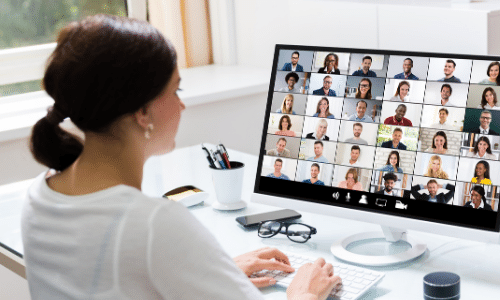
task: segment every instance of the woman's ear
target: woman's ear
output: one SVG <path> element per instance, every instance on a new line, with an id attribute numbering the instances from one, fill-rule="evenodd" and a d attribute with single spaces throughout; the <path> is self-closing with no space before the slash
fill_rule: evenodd
<path id="1" fill-rule="evenodd" d="M 138 125 L 144 129 L 146 129 L 147 126 L 152 123 L 151 117 L 149 113 L 148 112 L 148 108 L 147 106 L 143 106 L 133 114 L 135 120 Z"/>

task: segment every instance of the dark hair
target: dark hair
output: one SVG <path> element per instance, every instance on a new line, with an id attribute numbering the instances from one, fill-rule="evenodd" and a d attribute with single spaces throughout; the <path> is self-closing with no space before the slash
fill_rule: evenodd
<path id="1" fill-rule="evenodd" d="M 324 63 L 323 67 L 326 68 L 327 66 L 328 57 L 330 56 L 334 56 L 335 60 L 334 71 L 338 68 L 338 61 L 339 59 L 337 54 L 333 53 L 329 53 L 325 56 Z"/>
<path id="2" fill-rule="evenodd" d="M 430 179 L 427 183 L 427 185 L 432 184 L 438 184 L 438 182 L 434 179 Z"/>
<path id="3" fill-rule="evenodd" d="M 398 85 L 397 90 L 394 96 L 398 96 L 400 94 L 400 90 L 403 85 L 407 85 L 409 89 L 410 87 L 410 85 L 408 81 L 403 81 L 405 80 L 401 81 Z"/>
<path id="4" fill-rule="evenodd" d="M 499 67 L 499 72 L 500 70 L 500 62 L 496 61 L 491 63 L 490 64 L 488 67 L 487 71 L 487 75 L 490 76 L 490 70 L 494 65 L 495 67 L 495 65 Z M 495 84 L 500 85 L 500 73 L 498 77 L 497 75 L 496 82 L 497 83 Z"/>
<path id="5" fill-rule="evenodd" d="M 481 106 L 484 110 L 487 103 L 488 104 L 487 100 L 486 99 L 486 94 L 489 90 L 491 92 L 494 98 L 494 105 L 496 105 L 498 101 L 497 96 L 495 91 L 492 87 L 489 87 L 485 88 L 482 94 L 481 105 Z"/>
<path id="6" fill-rule="evenodd" d="M 413 60 L 411 58 L 407 58 L 403 60 L 405 61 L 409 60 L 411 63 L 413 68 Z"/>
<path id="7" fill-rule="evenodd" d="M 372 85 L 371 81 L 367 78 L 362 78 L 358 84 L 358 88 L 357 92 L 355 96 L 355 98 L 364 99 L 372 99 L 372 96 L 371 91 Z M 362 81 L 366 81 L 369 82 L 369 89 L 366 94 L 365 98 L 361 98 L 360 86 Z"/>
<path id="8" fill-rule="evenodd" d="M 485 194 L 486 194 L 484 189 L 483 187 L 479 185 L 476 185 L 472 187 L 471 192 L 474 191 L 480 194 L 483 201 L 483 202 L 487 203 L 486 202 Z"/>
<path id="9" fill-rule="evenodd" d="M 369 55 L 365 56 L 362 58 L 362 62 L 366 59 L 370 59 L 368 60 L 373 61 L 371 57 L 372 56 L 367 56 Z"/>
<path id="10" fill-rule="evenodd" d="M 351 147 L 351 151 L 354 150 L 358 150 L 360 153 L 360 147 L 358 145 L 354 145 Z"/>
<path id="11" fill-rule="evenodd" d="M 445 87 L 449 88 L 450 92 L 451 95 L 452 93 L 452 89 L 451 85 L 444 83 L 446 84 L 443 84 L 440 91 L 442 92 L 443 88 Z"/>
<path id="12" fill-rule="evenodd" d="M 478 164 L 483 164 L 483 165 L 486 169 L 485 173 L 484 174 L 484 178 L 489 179 L 490 179 L 490 167 L 488 162 L 483 160 L 481 160 L 476 164 L 476 168 Z M 476 170 L 474 170 L 474 177 L 477 177 Z"/>
<path id="13" fill-rule="evenodd" d="M 446 114 L 449 115 L 449 111 L 445 108 L 443 108 L 439 109 L 439 112 L 444 111 L 445 111 Z"/>
<path id="14" fill-rule="evenodd" d="M 447 137 L 445 132 L 443 131 L 437 131 L 433 137 L 432 140 L 432 148 L 436 148 L 435 143 L 435 139 L 437 136 L 441 136 L 444 137 L 445 141 L 445 142 L 443 146 L 444 149 L 448 149 L 447 146 Z"/>
<path id="15" fill-rule="evenodd" d="M 391 165 L 390 162 L 390 158 L 393 154 L 397 156 L 397 159 L 396 168 L 399 168 L 400 158 L 399 152 L 394 150 L 392 151 L 391 151 L 389 155 L 387 160 L 386 165 Z M 394 170 L 397 171 L 397 170 L 398 169 Z"/>
<path id="16" fill-rule="evenodd" d="M 407 106 L 404 104 L 399 104 L 396 109 L 396 110 L 400 108 L 400 107 L 404 107 L 405 109 L 406 110 L 407 110 Z"/>
<path id="17" fill-rule="evenodd" d="M 277 143 L 279 143 L 279 141 L 285 141 L 283 142 L 287 143 L 287 140 L 284 138 L 282 137 L 278 139 Z"/>
<path id="18" fill-rule="evenodd" d="M 393 174 L 395 173 L 390 172 L 388 173 L 386 173 L 383 177 L 384 181 L 392 180 L 396 182 L 398 179 L 397 175 Z"/>
<path id="19" fill-rule="evenodd" d="M 103 15 L 95 15 L 67 25 L 59 33 L 55 50 L 48 59 L 43 80 L 43 85 L 46 91 L 54 100 L 52 112 L 38 121 L 33 127 L 30 145 L 31 152 L 38 162 L 56 170 L 64 170 L 74 162 L 83 150 L 83 144 L 79 138 L 65 131 L 57 125 L 67 116 L 82 132 L 94 132 L 103 133 L 109 130 L 110 126 L 121 117 L 144 108 L 164 90 L 177 66 L 177 59 L 175 50 L 171 43 L 163 37 L 161 33 L 147 22 L 123 17 Z M 59 116 L 54 120 L 54 114 Z"/>
<path id="20" fill-rule="evenodd" d="M 277 162 L 283 163 L 282 159 L 278 158 L 275 160 L 275 164 Z"/>
<path id="21" fill-rule="evenodd" d="M 289 78 L 292 77 L 294 78 L 297 83 L 299 81 L 299 77 L 297 73 L 293 72 L 291 72 L 287 74 L 285 78 L 285 82 L 288 82 Z"/>
<path id="22" fill-rule="evenodd" d="M 359 127 L 363 128 L 363 127 L 362 123 L 356 122 L 358 123 L 354 123 L 353 126 L 353 130 L 355 126 L 359 126 Z"/>
<path id="23" fill-rule="evenodd" d="M 402 134 L 403 132 L 403 131 L 400 127 L 396 127 L 393 131 L 393 133 L 397 131 L 401 132 Z"/>
<path id="24" fill-rule="evenodd" d="M 319 144 L 321 144 L 322 148 L 324 146 L 323 142 L 318 140 L 314 142 L 314 145 Z"/>
<path id="25" fill-rule="evenodd" d="M 453 60 L 449 59 L 445 61 L 447 62 L 445 63 L 452 63 L 454 66 L 455 69 L 456 65 L 456 64 Z"/>
<path id="26" fill-rule="evenodd" d="M 288 115 L 284 115 L 280 118 L 279 122 L 279 126 L 278 126 L 280 130 L 285 130 L 282 127 L 282 123 L 283 119 L 287 119 L 288 125 L 289 126 L 285 129 L 288 130 L 290 129 L 292 125 L 290 117 Z"/>
<path id="27" fill-rule="evenodd" d="M 364 103 L 366 107 L 368 107 L 367 102 L 363 100 L 359 100 L 356 104 L 355 108 L 356 107 L 360 104 L 358 103 Z"/>
<path id="28" fill-rule="evenodd" d="M 320 113 L 320 109 L 321 101 L 325 100 L 327 102 L 328 106 L 328 108 L 326 114 L 327 117 L 333 114 L 329 111 L 329 101 L 327 97 L 323 97 L 318 101 L 317 105 L 317 109 L 316 112 L 318 115 L 318 117 Z"/>
<path id="29" fill-rule="evenodd" d="M 492 154 L 491 148 L 491 144 L 489 140 L 486 136 L 481 136 L 477 141 L 475 144 L 474 149 L 474 153 L 477 154 L 479 150 L 478 147 L 479 142 L 483 141 L 487 143 L 488 147 L 486 150 L 486 151 L 488 154 Z"/>
<path id="30" fill-rule="evenodd" d="M 294 54 L 298 54 L 296 55 L 300 57 L 300 55 L 298 51 L 294 51 L 291 55 L 292 57 Z"/>
<path id="31" fill-rule="evenodd" d="M 314 162 L 311 166 L 311 169 L 313 167 L 317 167 L 319 172 L 320 168 L 319 164 L 315 163 Z"/>

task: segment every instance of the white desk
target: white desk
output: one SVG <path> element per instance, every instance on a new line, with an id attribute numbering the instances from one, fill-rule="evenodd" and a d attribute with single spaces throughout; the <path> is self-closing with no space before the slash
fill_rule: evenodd
<path id="1" fill-rule="evenodd" d="M 210 193 L 210 197 L 204 205 L 194 206 L 190 210 L 213 234 L 218 241 L 232 257 L 257 248 L 268 246 L 316 257 L 322 256 L 331 262 L 335 260 L 329 249 L 332 241 L 358 232 L 378 230 L 378 225 L 302 212 L 301 221 L 317 228 L 319 232 L 304 244 L 293 243 L 282 234 L 266 240 L 258 237 L 255 229 L 245 229 L 234 221 L 237 216 L 274 210 L 278 208 L 252 203 L 245 209 L 231 212 L 213 210 L 209 205 L 216 199 L 207 162 L 199 145 L 191 147 L 177 150 L 164 156 L 150 159 L 146 164 L 143 189 L 146 194 L 157 197 L 169 190 L 182 185 L 192 184 Z M 500 294 L 500 245 L 494 245 L 468 241 L 417 232 L 410 233 L 427 243 L 430 252 L 413 262 L 396 267 L 373 268 L 386 273 L 386 277 L 377 286 L 366 293 L 363 299 L 423 299 L 422 286 L 422 279 L 425 274 L 437 271 L 448 271 L 457 273 L 461 278 L 462 299 L 497 299 Z M 27 181 L 7 191 L 5 187 L 0 190 L 0 212 L 0 227 L 0 242 L 5 243 L 6 239 L 15 250 L 22 252 L 20 245 L 20 234 L 14 220 L 18 220 L 16 204 L 22 196 L 22 185 L 27 186 Z M 243 161 L 246 165 L 243 199 L 248 201 L 254 184 L 257 157 L 230 150 L 231 160 Z M 283 288 L 271 287 L 262 290 L 267 299 L 287 299 Z M 11 215 L 9 221 L 15 223 L 5 230 L 5 213 L 8 209 Z M 18 199 L 18 201 L 7 201 L 7 198 Z M 10 202 L 10 208 L 5 204 Z"/>

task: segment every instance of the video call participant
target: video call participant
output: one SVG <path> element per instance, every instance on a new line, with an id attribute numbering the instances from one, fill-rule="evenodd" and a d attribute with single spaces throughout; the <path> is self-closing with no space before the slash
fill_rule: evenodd
<path id="1" fill-rule="evenodd" d="M 285 63 L 281 71 L 287 71 L 300 72 L 304 72 L 303 68 L 299 63 L 298 65 L 299 57 L 299 52 L 296 51 L 292 53 L 291 58 L 291 62 L 289 63 Z"/>
<path id="2" fill-rule="evenodd" d="M 389 148 L 402 150 L 406 150 L 407 146 L 402 143 L 401 140 L 403 136 L 403 132 L 401 128 L 397 127 L 396 127 L 393 132 L 392 136 L 392 140 L 387 141 L 382 143 L 381 147 L 385 148 Z"/>
<path id="3" fill-rule="evenodd" d="M 438 81 L 451 82 L 461 83 L 461 80 L 453 75 L 454 70 L 455 72 L 456 63 L 452 60 L 446 60 L 446 62 L 444 68 L 444 73 L 445 77 L 438 80 Z"/>
<path id="4" fill-rule="evenodd" d="M 293 112 L 293 106 L 294 98 L 292 94 L 287 94 L 284 98 L 283 102 L 282 103 L 281 108 L 276 111 L 276 113 L 282 113 L 295 115 L 296 114 L 294 110 Z"/>
<path id="5" fill-rule="evenodd" d="M 385 166 L 379 169 L 380 170 L 378 171 L 403 173 L 403 169 L 401 168 L 400 167 L 400 155 L 398 151 L 395 150 L 390 152 Z"/>
<path id="6" fill-rule="evenodd" d="M 478 133 L 488 135 L 499 135 L 497 132 L 490 128 L 490 124 L 492 119 L 492 115 L 490 111 L 486 110 L 485 110 L 483 111 L 482 111 L 479 119 L 480 123 L 480 124 L 479 128 L 474 129 L 470 132 L 474 133 Z"/>
<path id="7" fill-rule="evenodd" d="M 358 181 L 358 173 L 356 169 L 357 168 L 349 168 L 345 176 L 345 181 L 341 181 L 338 185 L 339 188 L 343 188 L 345 189 L 361 191 L 363 190 L 361 182 Z"/>
<path id="8" fill-rule="evenodd" d="M 365 115 L 367 108 L 367 102 L 363 101 L 365 100 L 361 100 L 356 103 L 356 113 L 352 115 L 347 119 L 351 121 L 364 122 L 373 122 L 373 119 L 369 116 Z"/>
<path id="9" fill-rule="evenodd" d="M 383 176 L 384 182 L 384 189 L 376 192 L 376 194 L 381 194 L 389 196 L 397 196 L 394 190 L 393 189 L 396 182 L 397 182 L 398 178 L 394 173 L 389 173 L 391 172 L 387 173 Z"/>
<path id="10" fill-rule="evenodd" d="M 335 117 L 329 110 L 329 100 L 325 97 L 323 97 L 318 103 L 316 113 L 312 116 L 314 117 L 318 117 L 331 119 L 335 119 Z"/>
<path id="11" fill-rule="evenodd" d="M 359 82 L 357 91 L 355 95 L 355 98 L 360 99 L 372 99 L 372 96 L 371 91 L 372 85 L 371 81 L 367 78 L 364 78 Z"/>
<path id="12" fill-rule="evenodd" d="M 280 135 L 284 136 L 295 137 L 296 135 L 294 131 L 290 130 L 290 129 L 292 125 L 290 117 L 288 115 L 284 115 L 280 118 L 279 123 L 278 129 L 280 130 L 275 132 L 276 135 Z"/>
<path id="13" fill-rule="evenodd" d="M 449 97 L 450 99 L 450 97 L 452 93 L 452 87 L 448 84 L 443 84 L 441 88 L 441 100 L 440 102 L 442 106 L 452 106 Z"/>
<path id="14" fill-rule="evenodd" d="M 324 77 L 323 82 L 323 87 L 319 89 L 313 91 L 313 95 L 321 95 L 332 96 L 336 96 L 336 92 L 330 88 L 333 82 L 333 80 L 331 76 L 328 75 Z"/>
<path id="15" fill-rule="evenodd" d="M 443 108 L 439 109 L 439 122 L 431 125 L 430 128 L 440 129 L 453 130 L 455 129 L 455 127 L 447 122 L 448 114 L 449 116 L 449 112 L 446 108 Z"/>
<path id="16" fill-rule="evenodd" d="M 362 123 L 354 123 L 353 126 L 353 138 L 346 139 L 345 142 L 348 143 L 352 143 L 364 145 L 368 145 L 367 141 L 361 138 L 360 139 L 361 132 L 362 134 L 363 127 Z"/>
<path id="17" fill-rule="evenodd" d="M 328 124 L 326 120 L 324 119 L 320 119 L 317 123 L 315 132 L 309 133 L 306 136 L 306 138 L 318 140 L 324 140 L 328 141 L 329 139 L 329 137 L 325 135 L 328 127 Z"/>
<path id="18" fill-rule="evenodd" d="M 363 56 L 362 62 L 361 69 L 354 72 L 353 73 L 352 75 L 355 76 L 374 77 L 376 77 L 377 76 L 375 72 L 371 70 L 370 69 L 372 62 L 372 58 L 369 56 L 365 56 L 364 58 Z"/>
<path id="19" fill-rule="evenodd" d="M 488 78 L 485 79 L 479 82 L 479 84 L 486 85 L 500 85 L 500 79 L 499 75 L 500 67 L 500 62 L 492 62 L 488 67 L 487 72 Z"/>
<path id="20" fill-rule="evenodd" d="M 340 70 L 338 68 L 338 64 L 339 60 L 337 55 L 333 53 L 329 53 L 325 58 L 323 67 L 318 70 L 318 73 L 335 74 L 340 74 Z"/>
<path id="21" fill-rule="evenodd" d="M 487 136 L 481 136 L 475 144 L 473 151 L 468 153 L 466 157 L 480 158 L 484 159 L 497 160 L 496 156 L 492 153 L 491 148 L 491 144 Z"/>
<path id="22" fill-rule="evenodd" d="M 323 156 L 323 152 L 324 148 L 323 142 L 319 141 L 316 141 L 314 144 L 314 150 L 315 156 L 310 157 L 305 160 L 312 161 L 314 161 L 324 163 L 328 163 L 328 160 Z"/>
<path id="23" fill-rule="evenodd" d="M 317 185 L 325 185 L 324 182 L 323 182 L 318 178 L 320 170 L 320 166 L 316 163 L 312 163 L 310 171 L 311 177 L 312 178 L 304 180 L 301 182 Z"/>
<path id="24" fill-rule="evenodd" d="M 297 73 L 293 72 L 289 73 L 285 76 L 285 82 L 287 83 L 287 87 L 282 88 L 278 91 L 284 92 L 291 93 L 301 93 L 301 88 L 299 87 L 295 87 L 295 84 L 299 81 L 299 77 Z"/>
<path id="25" fill-rule="evenodd" d="M 432 179 L 424 186 L 420 184 L 412 186 L 411 189 L 411 193 L 415 199 L 425 201 L 438 203 L 447 204 L 449 200 L 453 198 L 455 190 L 455 186 L 450 184 L 446 184 L 442 185 L 438 184 L 436 180 Z M 441 188 L 448 190 L 448 193 L 441 193 L 437 194 L 437 191 Z M 425 189 L 427 189 L 429 194 L 421 193 L 418 192 Z"/>
<path id="26" fill-rule="evenodd" d="M 447 179 L 449 178 L 447 173 L 442 169 L 442 161 L 441 157 L 437 155 L 433 155 L 430 159 L 428 165 L 427 170 L 424 176 L 437 178 L 442 179 Z"/>
<path id="27" fill-rule="evenodd" d="M 441 131 L 437 131 L 433 137 L 432 142 L 432 146 L 425 150 L 425 152 L 429 152 L 437 154 L 447 154 L 448 150 L 447 145 L 448 147 L 447 140 L 447 136 L 445 132 Z"/>
<path id="28" fill-rule="evenodd" d="M 410 89 L 410 85 L 409 82 L 405 81 L 401 81 L 398 85 L 397 90 L 394 96 L 394 97 L 391 98 L 390 101 L 397 101 L 404 102 L 407 100 L 406 98 Z"/>
<path id="29" fill-rule="evenodd" d="M 360 167 L 359 159 L 360 153 L 360 147 L 356 145 L 353 145 L 351 148 L 350 154 L 350 158 L 347 162 L 346 165 L 353 167 Z"/>
<path id="30" fill-rule="evenodd" d="M 281 138 L 277 141 L 276 145 L 276 149 L 272 149 L 267 151 L 267 155 L 277 156 L 282 157 L 289 158 L 291 157 L 291 153 L 290 150 L 286 149 L 287 140 L 285 138 Z"/>
<path id="31" fill-rule="evenodd" d="M 412 126 L 412 122 L 408 119 L 404 117 L 406 113 L 407 109 L 406 105 L 403 104 L 399 104 L 395 111 L 395 115 L 390 117 L 388 117 L 384 120 L 384 124 L 389 125 L 410 126 Z"/>
<path id="32" fill-rule="evenodd" d="M 483 187 L 481 186 L 475 185 L 471 190 L 471 201 L 466 202 L 464 206 L 462 207 L 467 207 L 475 209 L 481 209 L 489 211 L 493 211 L 491 206 L 490 205 L 486 203 L 485 191 Z"/>
<path id="33" fill-rule="evenodd" d="M 490 185 L 492 184 L 490 177 L 490 167 L 488 162 L 483 160 L 477 163 L 475 167 L 475 171 L 474 176 L 471 180 L 472 183 L 477 183 L 481 184 Z"/>
<path id="34" fill-rule="evenodd" d="M 398 74 L 393 77 L 396 79 L 416 80 L 420 79 L 418 77 L 411 73 L 411 70 L 413 66 L 413 60 L 410 58 L 406 58 L 403 63 L 403 72 Z"/>
<path id="35" fill-rule="evenodd" d="M 496 93 L 493 88 L 489 87 L 488 87 L 486 88 L 485 88 L 482 94 L 482 97 L 480 105 L 479 104 L 477 108 L 485 109 L 489 109 L 500 110 L 500 108 L 496 105 L 498 101 Z"/>
<path id="36" fill-rule="evenodd" d="M 281 173 L 282 165 L 283 161 L 279 158 L 275 160 L 274 167 L 275 170 L 274 173 L 271 173 L 266 176 L 267 177 L 285 180 L 290 180 L 290 178 L 286 175 Z"/>

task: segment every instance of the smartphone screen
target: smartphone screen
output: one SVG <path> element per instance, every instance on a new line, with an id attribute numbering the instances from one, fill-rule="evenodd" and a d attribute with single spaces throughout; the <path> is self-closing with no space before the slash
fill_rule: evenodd
<path id="1" fill-rule="evenodd" d="M 258 225 L 261 221 L 275 220 L 280 221 L 296 219 L 302 217 L 299 213 L 293 210 L 289 209 L 282 210 L 264 213 L 245 216 L 243 216 L 236 218 L 237 222 L 246 227 Z"/>

